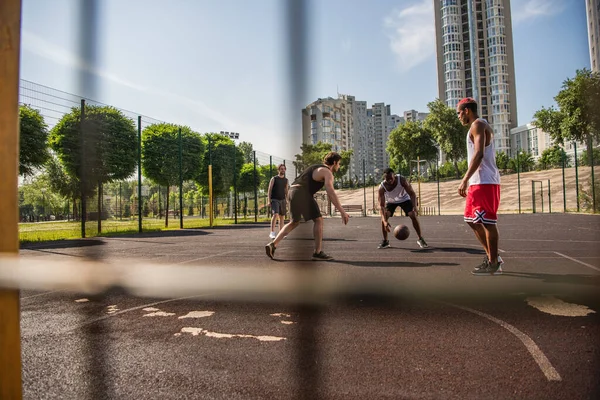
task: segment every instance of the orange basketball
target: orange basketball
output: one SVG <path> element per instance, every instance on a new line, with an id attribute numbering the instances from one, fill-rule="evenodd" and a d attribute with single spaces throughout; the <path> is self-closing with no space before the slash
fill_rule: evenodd
<path id="1" fill-rule="evenodd" d="M 393 233 L 395 237 L 399 240 L 404 240 L 408 238 L 410 234 L 409 228 L 405 225 L 397 225 L 394 229 Z"/>

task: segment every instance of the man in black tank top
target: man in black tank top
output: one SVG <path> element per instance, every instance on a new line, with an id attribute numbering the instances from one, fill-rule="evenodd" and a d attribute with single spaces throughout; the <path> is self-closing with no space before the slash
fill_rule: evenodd
<path id="1" fill-rule="evenodd" d="M 286 168 L 285 164 L 280 164 L 278 167 L 278 175 L 271 178 L 268 189 L 268 196 L 272 210 L 271 229 L 269 237 L 272 239 L 276 238 L 275 227 L 278 220 L 279 222 L 280 231 L 284 225 L 284 220 L 286 213 L 287 206 L 286 208 L 288 193 L 288 186 L 289 188 L 288 180 L 285 176 Z"/>
<path id="2" fill-rule="evenodd" d="M 291 186 L 289 192 L 291 221 L 281 229 L 275 239 L 265 246 L 266 252 L 269 257 L 273 259 L 276 247 L 281 240 L 298 226 L 303 217 L 305 221 L 312 220 L 314 223 L 314 233 L 315 249 L 311 259 L 315 260 L 329 260 L 333 259 L 322 251 L 323 219 L 318 205 L 313 195 L 322 188 L 325 187 L 328 197 L 341 214 L 343 224 L 347 224 L 349 216 L 343 209 L 335 192 L 333 184 L 333 174 L 339 170 L 341 157 L 338 153 L 330 152 L 325 156 L 323 164 L 310 166 L 303 171 L 296 179 Z"/>

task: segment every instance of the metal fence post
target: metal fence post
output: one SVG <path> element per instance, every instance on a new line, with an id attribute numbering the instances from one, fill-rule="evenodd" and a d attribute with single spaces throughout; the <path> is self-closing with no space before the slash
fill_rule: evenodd
<path id="1" fill-rule="evenodd" d="M 562 157 L 562 177 L 563 193 L 563 197 L 564 213 L 568 212 L 567 211 L 566 198 L 566 188 L 565 173 L 565 169 L 566 159 L 567 157 L 563 150 Z"/>
<path id="2" fill-rule="evenodd" d="M 142 223 L 142 208 L 141 204 L 142 200 L 142 186 L 141 188 L 142 183 L 141 162 L 141 147 L 142 149 L 141 143 L 142 139 L 141 138 L 141 121 L 142 117 L 138 115 L 138 230 L 141 234 L 143 230 Z M 168 214 L 168 209 L 167 212 Z"/>
<path id="3" fill-rule="evenodd" d="M 549 213 L 552 213 L 551 198 L 551 191 L 550 180 L 549 178 L 547 183 L 548 191 L 548 199 Z"/>
<path id="4" fill-rule="evenodd" d="M 180 221 L 180 229 L 183 229 L 183 186 L 182 163 L 182 134 L 181 127 L 179 127 L 178 131 L 179 153 L 179 201 L 180 213 L 179 217 Z"/>
<path id="5" fill-rule="evenodd" d="M 87 207 L 86 203 L 85 182 L 86 182 L 85 175 L 86 175 L 84 163 L 85 158 L 85 141 L 84 137 L 85 133 L 85 99 L 81 99 L 81 104 L 80 127 L 80 158 L 81 156 L 79 176 L 80 180 L 81 212 L 81 234 L 82 238 L 86 238 L 86 228 L 85 230 Z"/>
<path id="6" fill-rule="evenodd" d="M 580 208 L 579 189 L 578 168 L 577 151 L 577 143 L 573 141 L 574 145 L 574 149 L 575 167 L 576 187 L 576 196 L 577 212 L 580 212 Z"/>
<path id="7" fill-rule="evenodd" d="M 593 144 L 591 136 L 589 138 L 590 145 L 588 146 L 591 150 L 591 155 L 589 156 L 591 161 L 591 177 L 592 197 L 592 212 L 596 214 L 596 195 L 595 186 L 594 165 L 594 157 Z"/>
<path id="8" fill-rule="evenodd" d="M 365 159 L 363 159 L 363 216 L 366 216 L 366 174 Z"/>
<path id="9" fill-rule="evenodd" d="M 255 222 L 257 222 L 258 218 L 258 205 L 257 174 L 257 167 L 256 152 L 254 149 L 253 154 L 253 161 L 254 169 L 253 167 L 254 181 L 254 198 Z"/>

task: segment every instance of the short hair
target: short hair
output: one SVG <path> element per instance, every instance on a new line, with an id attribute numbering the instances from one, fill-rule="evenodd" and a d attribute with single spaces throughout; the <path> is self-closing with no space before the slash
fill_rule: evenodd
<path id="1" fill-rule="evenodd" d="M 279 170 L 282 166 L 286 168 L 287 171 L 287 169 L 286 165 L 282 163 L 283 164 L 279 164 L 277 168 Z"/>
<path id="2" fill-rule="evenodd" d="M 386 175 L 391 173 L 393 174 L 394 172 L 392 168 L 387 168 L 383 170 L 384 175 Z"/>
<path id="3" fill-rule="evenodd" d="M 478 108 L 476 100 L 470 97 L 466 97 L 459 101 L 458 105 L 458 109 L 461 110 L 467 109 L 471 110 L 474 114 L 478 115 Z"/>
<path id="4" fill-rule="evenodd" d="M 330 152 L 326 154 L 323 160 L 324 164 L 330 166 L 331 166 L 337 161 L 339 161 L 343 158 L 336 152 Z"/>

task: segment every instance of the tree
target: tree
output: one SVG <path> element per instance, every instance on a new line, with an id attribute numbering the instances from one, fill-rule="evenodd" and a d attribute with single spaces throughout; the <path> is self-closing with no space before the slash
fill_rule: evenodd
<path id="1" fill-rule="evenodd" d="M 236 158 L 235 164 L 238 174 L 243 164 L 243 154 L 235 144 L 232 139 L 223 135 L 212 133 L 206 133 L 202 138 L 204 148 L 203 153 L 203 163 L 199 172 L 195 179 L 197 183 L 201 186 L 204 194 L 207 195 L 209 190 L 208 179 L 208 166 L 212 159 L 212 176 L 213 198 L 226 195 L 229 191 L 233 184 L 234 172 L 234 155 Z"/>
<path id="2" fill-rule="evenodd" d="M 179 129 L 181 129 L 181 164 L 182 180 L 191 180 L 197 177 L 202 167 L 202 159 L 204 151 L 204 144 L 199 134 L 193 131 L 188 127 L 165 123 L 149 125 L 142 131 L 142 171 L 145 176 L 157 184 L 167 188 L 166 198 L 167 202 L 166 206 L 165 227 L 168 227 L 169 191 L 171 186 L 179 185 L 180 176 L 179 171 Z"/>
<path id="3" fill-rule="evenodd" d="M 85 185 L 83 189 L 84 195 L 83 201 L 92 194 L 94 186 L 98 188 L 98 231 L 101 232 L 101 209 L 102 187 L 103 183 L 124 179 L 130 176 L 135 170 L 137 162 L 137 133 L 133 121 L 127 118 L 121 111 L 109 106 L 85 106 L 85 117 L 82 125 L 80 108 L 73 108 L 71 113 L 64 115 L 55 127 L 51 130 L 49 142 L 68 174 L 75 177 Z"/>
<path id="4" fill-rule="evenodd" d="M 49 157 L 48 146 L 48 129 L 40 112 L 27 105 L 23 105 L 19 107 L 20 125 L 19 142 L 20 140 L 19 165 L 19 174 L 25 176 L 32 175 L 35 169 L 42 167 Z"/>
<path id="5" fill-rule="evenodd" d="M 323 159 L 328 153 L 332 151 L 332 144 L 320 142 L 314 145 L 310 144 L 301 144 L 301 153 L 295 155 L 296 161 L 292 161 L 294 165 L 299 172 L 312 165 L 323 163 Z M 340 169 L 333 175 L 337 178 L 341 178 L 346 175 L 348 170 L 353 153 L 352 149 L 347 151 L 342 151 L 339 153 L 342 158 L 340 161 Z"/>
<path id="6" fill-rule="evenodd" d="M 237 147 L 242 154 L 243 156 L 243 163 L 252 163 L 253 161 L 253 146 L 251 143 L 247 142 L 240 142 Z"/>
<path id="7" fill-rule="evenodd" d="M 46 169 L 44 175 L 46 175 L 51 191 L 55 192 L 68 199 L 72 200 L 73 217 L 78 220 L 78 212 L 77 201 L 80 197 L 80 183 L 76 176 L 69 175 L 62 166 L 57 157 L 52 155 L 46 163 Z"/>
<path id="8" fill-rule="evenodd" d="M 498 152 L 496 155 L 496 164 L 499 169 L 505 171 L 507 170 L 509 162 L 509 158 L 507 153 L 505 152 Z"/>
<path id="9" fill-rule="evenodd" d="M 518 169 L 522 172 L 526 172 L 532 170 L 535 164 L 535 162 L 531 153 L 522 151 L 517 154 L 517 156 L 510 159 L 508 165 L 509 168 L 515 171 Z M 518 157 L 518 161 L 517 162 L 517 158 Z"/>
<path id="10" fill-rule="evenodd" d="M 562 166 L 563 159 L 567 157 L 565 152 L 559 145 L 555 145 L 551 147 L 544 150 L 538 160 L 538 162 L 541 168 L 544 169 L 554 168 Z"/>
<path id="11" fill-rule="evenodd" d="M 588 155 L 588 150 L 584 150 L 581 155 L 579 159 L 579 165 L 586 166 L 592 166 L 591 162 L 592 158 Z M 594 147 L 593 152 L 593 165 L 597 167 L 599 163 L 600 165 L 600 149 Z"/>
<path id="12" fill-rule="evenodd" d="M 430 132 L 439 145 L 441 149 L 454 164 L 457 178 L 460 178 L 460 172 L 458 166 L 458 161 L 466 157 L 467 153 L 466 151 L 465 140 L 468 130 L 460 121 L 457 117 L 456 112 L 453 108 L 449 107 L 439 99 L 427 104 L 430 112 L 423 123 L 423 127 Z"/>
<path id="13" fill-rule="evenodd" d="M 253 192 L 255 183 L 254 172 L 254 163 L 245 163 L 242 167 L 238 177 L 238 192 L 243 193 L 244 203 L 244 217 L 246 214 L 247 194 Z"/>
<path id="14" fill-rule="evenodd" d="M 424 128 L 422 121 L 407 121 L 396 128 L 391 132 L 388 139 L 387 150 L 390 157 L 390 163 L 392 167 L 399 171 L 410 166 L 411 161 L 417 159 L 430 161 L 436 159 L 437 151 L 433 138 L 430 132 Z"/>
<path id="15" fill-rule="evenodd" d="M 562 88 L 554 98 L 558 106 L 558 110 L 552 108 L 543 108 L 534 114 L 535 125 L 551 135 L 555 142 L 573 141 L 586 142 L 589 156 L 591 156 L 592 138 L 600 139 L 600 116 L 598 116 L 598 107 L 600 103 L 600 74 L 589 70 L 576 70 L 576 76 L 563 82 Z"/>

